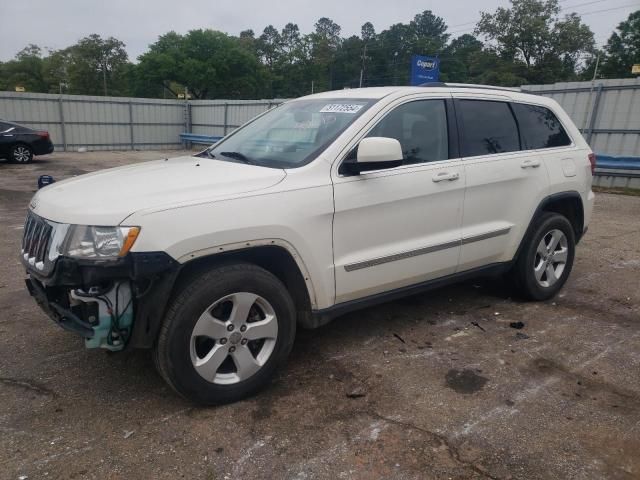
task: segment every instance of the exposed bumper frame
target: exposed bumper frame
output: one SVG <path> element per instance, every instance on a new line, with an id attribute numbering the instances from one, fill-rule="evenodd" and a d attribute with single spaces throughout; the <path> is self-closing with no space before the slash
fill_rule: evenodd
<path id="1" fill-rule="evenodd" d="M 113 261 L 100 261 L 82 260 L 66 257 L 59 257 L 50 276 L 44 276 L 25 265 L 29 276 L 26 280 L 27 288 L 44 312 L 61 327 L 85 338 L 92 338 L 93 330 L 90 324 L 73 313 L 65 303 L 69 290 L 81 288 L 85 289 L 108 282 L 129 281 L 133 284 L 134 299 L 133 303 L 134 315 L 133 328 L 126 348 L 148 348 L 152 347 L 161 323 L 162 316 L 179 270 L 179 263 L 164 252 L 146 252 L 142 253 L 131 253 L 124 258 Z"/>

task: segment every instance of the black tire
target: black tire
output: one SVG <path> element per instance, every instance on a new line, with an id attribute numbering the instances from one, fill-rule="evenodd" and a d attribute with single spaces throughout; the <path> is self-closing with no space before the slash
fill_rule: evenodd
<path id="1" fill-rule="evenodd" d="M 237 263 L 212 268 L 182 284 L 170 302 L 153 352 L 155 364 L 160 374 L 176 392 L 189 400 L 202 405 L 214 405 L 232 402 L 248 397 L 267 385 L 277 369 L 287 358 L 293 345 L 296 327 L 296 309 L 287 289 L 279 279 L 269 272 L 253 264 Z M 264 364 L 257 371 L 247 378 L 232 384 L 222 385 L 208 381 L 197 372 L 191 358 L 191 336 L 197 321 L 204 312 L 217 301 L 237 292 L 248 292 L 259 296 L 267 301 L 273 309 L 277 322 L 277 335 L 272 352 Z M 224 344 L 231 346 L 231 338 Z M 226 361 L 234 361 L 230 356 Z M 218 346 L 222 341 L 215 341 Z"/>
<path id="2" fill-rule="evenodd" d="M 33 152 L 32 148 L 25 144 L 17 144 L 10 147 L 9 154 L 9 159 L 10 163 L 21 164 L 27 164 L 32 162 L 33 158 Z"/>
<path id="3" fill-rule="evenodd" d="M 575 253 L 575 232 L 567 218 L 559 214 L 551 212 L 545 212 L 536 219 L 532 230 L 526 239 L 522 249 L 509 276 L 517 293 L 525 299 L 539 301 L 546 300 L 555 296 L 565 283 L 572 269 Z M 545 286 L 540 283 L 548 283 L 543 276 L 540 282 L 536 277 L 536 264 L 540 265 L 544 257 L 539 256 L 538 247 L 543 239 L 547 239 L 554 230 L 562 232 L 565 236 L 567 253 L 565 262 L 561 273 L 552 285 Z"/>

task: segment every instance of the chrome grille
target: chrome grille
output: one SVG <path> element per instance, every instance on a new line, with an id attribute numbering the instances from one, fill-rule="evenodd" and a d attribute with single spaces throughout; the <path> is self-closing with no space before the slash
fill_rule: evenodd
<path id="1" fill-rule="evenodd" d="M 34 214 L 30 211 L 25 222 L 21 253 L 25 262 L 39 270 L 44 270 L 51 239 L 53 228 L 51 224 L 42 218 Z"/>

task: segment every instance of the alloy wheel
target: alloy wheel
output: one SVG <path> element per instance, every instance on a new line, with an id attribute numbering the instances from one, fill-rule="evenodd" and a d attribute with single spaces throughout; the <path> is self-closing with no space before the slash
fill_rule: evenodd
<path id="1" fill-rule="evenodd" d="M 534 275 L 537 282 L 540 286 L 547 288 L 553 286 L 561 277 L 565 268 L 568 256 L 568 241 L 566 235 L 558 229 L 554 229 L 545 234 L 541 239 L 537 247 L 534 262 Z"/>
<path id="2" fill-rule="evenodd" d="M 14 148 L 13 153 L 13 157 L 16 162 L 20 163 L 24 163 L 29 162 L 31 155 L 29 149 L 23 146 L 18 146 Z"/>
<path id="3" fill-rule="evenodd" d="M 226 296 L 216 301 L 203 312 L 195 324 L 190 340 L 190 352 L 192 364 L 199 375 L 209 382 L 226 385 L 233 384 L 246 380 L 260 370 L 270 357 L 274 350 L 278 333 L 278 322 L 274 309 L 268 301 L 258 295 L 247 292 L 238 292 Z"/>

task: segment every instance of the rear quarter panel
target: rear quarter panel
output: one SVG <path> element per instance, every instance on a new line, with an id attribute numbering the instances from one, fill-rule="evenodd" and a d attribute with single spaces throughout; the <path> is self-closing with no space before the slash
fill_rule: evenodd
<path id="1" fill-rule="evenodd" d="M 587 226 L 590 220 L 593 208 L 594 196 L 591 188 L 592 182 L 591 165 L 589 159 L 589 155 L 592 151 L 578 129 L 567 114 L 557 102 L 551 99 L 545 99 L 546 106 L 553 111 L 572 140 L 572 144 L 566 147 L 554 148 L 539 150 L 541 156 L 544 160 L 550 178 L 549 194 L 572 191 L 578 192 L 582 199 L 584 211 L 584 225 Z"/>

